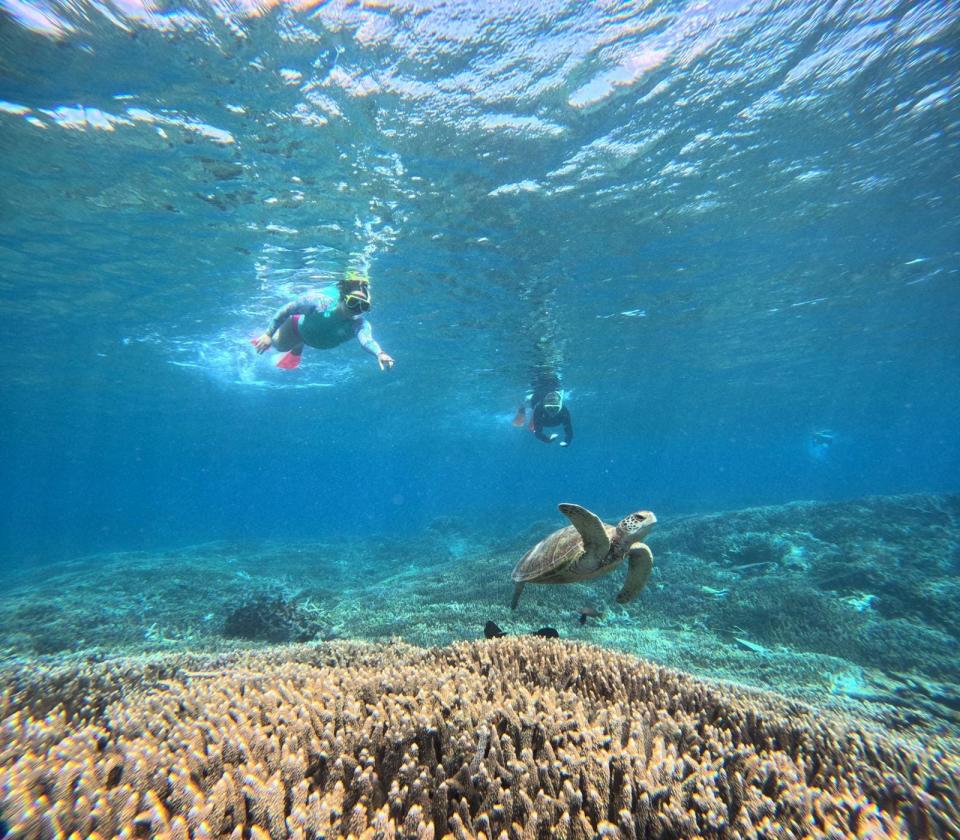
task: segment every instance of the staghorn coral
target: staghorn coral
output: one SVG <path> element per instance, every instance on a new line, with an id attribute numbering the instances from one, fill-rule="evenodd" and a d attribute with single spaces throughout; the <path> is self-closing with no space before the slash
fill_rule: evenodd
<path id="1" fill-rule="evenodd" d="M 322 837 L 521 840 L 547 838 L 844 837 L 957 836 L 960 831 L 957 745 L 941 739 L 923 748 L 777 698 L 711 684 L 603 649 L 524 637 L 425 650 L 396 644 L 295 646 L 216 657 L 185 656 L 61 666 L 36 672 L 27 665 L 5 668 L 0 706 L 0 807 L 13 837 L 253 838 Z"/>

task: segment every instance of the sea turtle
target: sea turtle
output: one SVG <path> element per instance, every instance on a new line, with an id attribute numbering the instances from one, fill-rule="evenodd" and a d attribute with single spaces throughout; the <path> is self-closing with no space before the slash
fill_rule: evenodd
<path id="1" fill-rule="evenodd" d="M 629 566 L 626 581 L 615 599 L 620 603 L 628 603 L 642 590 L 652 570 L 653 554 L 642 540 L 658 520 L 651 511 L 638 511 L 621 520 L 616 528 L 601 521 L 594 513 L 577 504 L 561 503 L 557 507 L 573 524 L 554 532 L 538 543 L 520 559 L 512 573 L 515 586 L 511 607 L 516 608 L 526 583 L 559 583 L 580 582 L 604 575 L 616 568 L 626 556 Z"/>

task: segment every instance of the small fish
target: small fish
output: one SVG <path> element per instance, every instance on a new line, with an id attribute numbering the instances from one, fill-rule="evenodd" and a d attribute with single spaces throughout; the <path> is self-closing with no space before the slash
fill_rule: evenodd
<path id="1" fill-rule="evenodd" d="M 543 627 L 531 633 L 533 635 L 548 638 L 559 638 L 559 633 L 555 628 L 549 627 Z"/>
<path id="2" fill-rule="evenodd" d="M 594 607 L 590 606 L 583 606 L 578 611 L 578 623 L 581 625 L 585 625 L 588 617 L 599 618 L 603 618 L 603 613 Z"/>
<path id="3" fill-rule="evenodd" d="M 484 635 L 486 639 L 499 638 L 504 637 L 506 634 L 496 623 L 491 620 L 486 622 L 484 629 Z"/>

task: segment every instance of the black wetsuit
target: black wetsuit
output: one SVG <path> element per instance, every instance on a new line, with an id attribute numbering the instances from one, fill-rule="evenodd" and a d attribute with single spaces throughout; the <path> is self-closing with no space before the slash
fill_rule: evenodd
<path id="1" fill-rule="evenodd" d="M 544 409 L 542 401 L 534 403 L 533 409 L 532 428 L 535 435 L 540 441 L 550 442 L 550 437 L 543 432 L 543 427 L 554 427 L 564 425 L 565 442 L 568 446 L 573 438 L 573 431 L 571 418 L 569 410 L 564 406 L 556 414 L 550 414 Z"/>

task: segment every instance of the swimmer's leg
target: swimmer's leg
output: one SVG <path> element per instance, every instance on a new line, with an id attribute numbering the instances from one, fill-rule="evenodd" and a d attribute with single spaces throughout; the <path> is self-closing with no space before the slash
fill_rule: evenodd
<path id="1" fill-rule="evenodd" d="M 299 346 L 298 354 L 302 353 L 303 345 L 299 332 L 297 324 L 300 316 L 294 316 L 285 321 L 276 332 L 273 338 L 272 345 L 275 349 L 281 352 L 290 351 Z"/>

